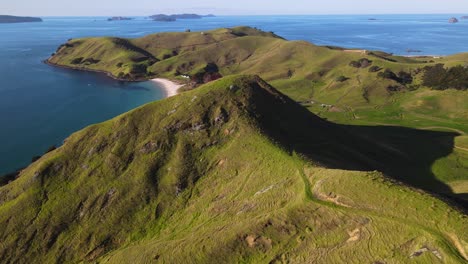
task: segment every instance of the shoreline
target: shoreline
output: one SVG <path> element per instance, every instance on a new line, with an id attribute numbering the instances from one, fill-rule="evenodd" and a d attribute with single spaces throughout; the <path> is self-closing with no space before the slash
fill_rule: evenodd
<path id="1" fill-rule="evenodd" d="M 64 65 L 62 65 L 50 62 L 49 59 L 47 59 L 42 62 L 46 64 L 47 65 L 63 69 L 71 70 L 75 71 L 90 72 L 101 74 L 103 74 L 112 79 L 123 82 L 141 82 L 148 81 L 152 80 L 150 78 L 130 79 L 125 79 L 119 78 L 108 72 L 104 70 L 99 70 L 91 69 L 83 67 L 75 67 Z"/>
<path id="2" fill-rule="evenodd" d="M 103 74 L 112 79 L 123 82 L 142 82 L 149 81 L 157 84 L 161 88 L 162 88 L 166 98 L 174 96 L 178 94 L 178 91 L 183 85 L 168 79 L 163 78 L 143 79 L 134 80 L 120 79 L 106 71 L 77 67 L 71 67 L 69 66 L 56 64 L 51 62 L 48 59 L 43 61 L 47 65 L 59 68 L 78 71 L 95 72 L 93 73 Z"/>
<path id="3" fill-rule="evenodd" d="M 156 78 L 148 80 L 155 83 L 162 88 L 165 94 L 166 98 L 168 98 L 177 95 L 180 88 L 184 86 L 185 85 L 181 84 L 175 82 L 168 79 L 162 78 Z"/>

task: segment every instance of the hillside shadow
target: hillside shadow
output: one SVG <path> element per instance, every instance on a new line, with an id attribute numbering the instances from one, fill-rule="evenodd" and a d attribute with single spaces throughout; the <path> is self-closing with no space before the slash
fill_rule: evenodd
<path id="1" fill-rule="evenodd" d="M 467 194 L 454 194 L 450 187 L 436 178 L 431 169 L 435 161 L 452 153 L 455 145 L 454 140 L 459 133 L 422 130 L 393 126 L 362 126 L 340 125 L 323 120 L 287 97 L 282 97 L 280 102 L 272 102 L 265 96 L 259 94 L 256 98 L 257 111 L 260 112 L 259 124 L 270 137 L 291 152 L 294 151 L 323 166 L 334 169 L 365 171 L 377 170 L 392 178 L 414 187 L 449 199 L 453 203 L 468 210 Z"/>

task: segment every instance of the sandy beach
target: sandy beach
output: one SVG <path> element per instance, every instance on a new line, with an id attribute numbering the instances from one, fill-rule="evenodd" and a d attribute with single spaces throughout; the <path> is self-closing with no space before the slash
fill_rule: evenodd
<path id="1" fill-rule="evenodd" d="M 166 97 L 169 97 L 177 95 L 178 91 L 179 88 L 183 86 L 183 85 L 176 83 L 167 79 L 160 78 L 156 78 L 151 80 L 152 81 L 158 84 L 164 91 L 166 95 Z"/>

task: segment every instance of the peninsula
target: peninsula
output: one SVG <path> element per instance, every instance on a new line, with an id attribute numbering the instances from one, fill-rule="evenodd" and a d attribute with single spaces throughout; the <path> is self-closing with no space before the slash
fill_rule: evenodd
<path id="1" fill-rule="evenodd" d="M 149 80 L 165 86 L 168 98 L 147 104 L 100 124 L 92 125 L 71 135 L 61 147 L 52 150 L 0 183 L 0 257 L 8 263 L 188 263 L 310 263 L 465 263 L 468 259 L 468 220 L 466 216 L 468 172 L 466 160 L 468 145 L 467 99 L 468 77 L 464 67 L 468 53 L 440 58 L 408 58 L 377 51 L 353 50 L 319 46 L 303 41 L 288 41 L 273 33 L 250 27 L 235 27 L 199 32 L 166 32 L 133 39 L 113 37 L 76 38 L 62 44 L 46 63 L 78 70 L 98 71 L 123 80 Z M 178 83 L 167 83 L 168 78 Z"/>
<path id="2" fill-rule="evenodd" d="M 37 22 L 42 22 L 42 20 L 41 18 L 33 17 L 24 17 L 16 16 L 4 15 L 0 15 L 0 23 L 18 23 Z"/>

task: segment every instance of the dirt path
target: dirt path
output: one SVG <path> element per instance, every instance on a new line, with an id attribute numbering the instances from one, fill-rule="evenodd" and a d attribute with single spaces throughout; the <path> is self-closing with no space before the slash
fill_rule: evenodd
<path id="1" fill-rule="evenodd" d="M 467 252 L 463 244 L 455 234 L 448 234 L 436 229 L 416 223 L 408 219 L 383 214 L 377 211 L 375 211 L 369 208 L 362 208 L 356 207 L 338 200 L 339 195 L 328 195 L 321 192 L 320 188 L 325 179 L 319 180 L 312 185 L 304 171 L 303 166 L 300 161 L 296 161 L 299 173 L 304 183 L 306 198 L 311 201 L 343 212 L 343 213 L 352 212 L 353 214 L 360 213 L 367 216 L 371 222 L 374 218 L 379 218 L 398 223 L 402 225 L 406 225 L 419 230 L 424 231 L 437 237 L 451 246 L 459 253 L 461 258 L 468 260 Z M 349 242 L 353 242 L 356 239 L 357 231 L 351 230 Z M 369 249 L 372 242 L 370 237 L 366 237 Z M 358 240 L 361 239 L 362 229 L 360 231 Z M 370 230 L 366 230 L 370 232 Z"/>
<path id="2" fill-rule="evenodd" d="M 455 149 L 458 149 L 463 150 L 468 152 L 468 148 L 466 148 L 455 146 Z"/>
<path id="3" fill-rule="evenodd" d="M 466 133 L 465 132 L 461 130 L 448 127 L 433 126 L 429 127 L 422 127 L 418 129 L 428 130 L 439 129 L 447 130 L 451 131 L 456 132 L 462 135 L 466 135 Z"/>
<path id="4" fill-rule="evenodd" d="M 353 207 L 352 206 L 342 202 L 340 198 L 342 198 L 341 197 L 337 195 L 329 194 L 328 195 L 320 191 L 321 186 L 325 179 L 321 179 L 315 183 L 312 189 L 312 194 L 315 198 L 320 200 L 325 201 L 331 202 L 337 205 L 349 208 Z"/>
<path id="5" fill-rule="evenodd" d="M 455 132 L 461 135 L 466 135 L 468 134 L 463 131 L 462 130 L 449 127 L 437 126 L 431 126 L 429 127 L 409 127 L 411 128 L 423 130 L 432 130 L 437 129 L 446 130 L 450 131 Z M 384 123 L 376 122 L 365 122 L 372 125 L 392 126 L 393 126 L 397 127 L 401 125 L 396 124 Z"/>
<path id="6" fill-rule="evenodd" d="M 356 49 L 358 50 L 343 50 L 343 52 L 351 53 L 355 53 L 366 54 L 367 50 L 362 50 Z"/>

